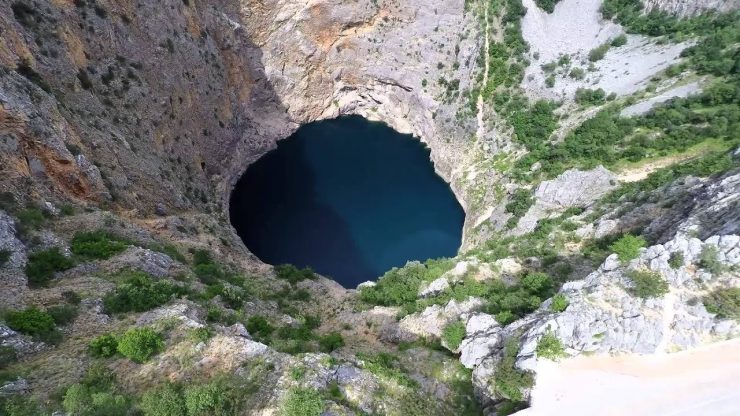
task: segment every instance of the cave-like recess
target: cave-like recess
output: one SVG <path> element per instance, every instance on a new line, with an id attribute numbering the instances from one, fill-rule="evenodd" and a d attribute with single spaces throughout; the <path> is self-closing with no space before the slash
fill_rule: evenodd
<path id="1" fill-rule="evenodd" d="M 456 254 L 461 242 L 464 212 L 447 183 L 435 173 L 428 151 L 418 139 L 397 132 L 383 123 L 370 121 L 358 116 L 344 116 L 336 119 L 315 122 L 301 126 L 293 135 L 279 142 L 277 147 L 249 166 L 234 188 L 230 202 L 230 217 L 233 225 L 249 250 L 263 261 L 274 265 L 288 263 L 301 267 L 307 266 L 349 288 L 368 280 L 374 280 L 392 267 L 402 266 L 406 261 L 451 256 Z"/>

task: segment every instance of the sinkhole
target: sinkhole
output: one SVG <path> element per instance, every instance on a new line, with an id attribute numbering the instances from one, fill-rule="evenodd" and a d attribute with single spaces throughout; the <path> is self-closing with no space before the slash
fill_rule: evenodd
<path id="1" fill-rule="evenodd" d="M 369 121 L 359 116 L 344 116 L 339 118 L 310 123 L 302 126 L 291 136 L 279 142 L 277 147 L 249 166 L 234 188 L 229 205 L 231 222 L 248 249 L 264 262 L 274 265 L 288 263 L 301 267 L 309 267 L 349 288 L 368 280 L 374 280 L 390 268 L 404 265 L 407 261 L 441 257 L 454 256 L 461 244 L 464 212 L 447 183 L 435 173 L 428 148 L 410 135 L 401 134 L 382 123 Z"/>

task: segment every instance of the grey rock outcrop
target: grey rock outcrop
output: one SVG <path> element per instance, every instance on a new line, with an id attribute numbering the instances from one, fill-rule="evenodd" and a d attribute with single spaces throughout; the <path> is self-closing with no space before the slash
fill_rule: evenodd
<path id="1" fill-rule="evenodd" d="M 3 267 L 21 268 L 25 266 L 26 262 L 26 250 L 24 245 L 16 236 L 15 220 L 4 212 L 0 210 L 0 250 L 6 250 L 10 252 L 10 256 L 5 266 Z"/>
<path id="2" fill-rule="evenodd" d="M 650 11 L 656 9 L 681 17 L 693 16 L 699 14 L 710 11 L 725 12 L 738 9 L 740 5 L 737 1 L 731 0 L 642 0 L 646 11 Z"/>

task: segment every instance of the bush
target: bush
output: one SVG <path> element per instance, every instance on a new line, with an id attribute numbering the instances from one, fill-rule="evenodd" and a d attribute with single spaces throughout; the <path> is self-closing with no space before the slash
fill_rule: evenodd
<path id="1" fill-rule="evenodd" d="M 216 382 L 212 382 L 205 384 L 197 384 L 186 387 L 184 393 L 185 405 L 188 416 L 202 416 L 216 414 L 223 414 L 221 411 L 226 404 L 227 398 L 223 388 Z"/>
<path id="2" fill-rule="evenodd" d="M 74 262 L 61 254 L 58 248 L 53 248 L 42 251 L 29 255 L 27 264 L 25 268 L 25 272 L 28 278 L 28 283 L 29 287 L 40 287 L 46 285 L 52 278 L 55 272 L 67 270 L 74 266 Z"/>
<path id="3" fill-rule="evenodd" d="M 623 46 L 627 43 L 627 39 L 626 35 L 622 34 L 612 39 L 611 43 L 610 43 L 612 47 L 619 47 Z"/>
<path id="4" fill-rule="evenodd" d="M 118 341 L 116 337 L 110 334 L 105 334 L 95 338 L 90 342 L 89 347 L 90 354 L 96 357 L 100 357 L 109 358 L 113 356 L 117 353 L 118 347 Z"/>
<path id="5" fill-rule="evenodd" d="M 57 305 L 47 308 L 47 313 L 51 315 L 56 325 L 63 326 L 67 325 L 74 321 L 78 314 L 78 309 L 76 306 L 65 304 Z"/>
<path id="6" fill-rule="evenodd" d="M 281 406 L 281 416 L 319 416 L 323 411 L 325 407 L 323 398 L 319 392 L 313 389 L 301 388 L 294 388 L 289 390 Z"/>
<path id="7" fill-rule="evenodd" d="M 212 285 L 216 284 L 225 277 L 225 273 L 221 270 L 220 266 L 212 263 L 206 263 L 204 264 L 197 264 L 193 269 L 196 276 L 201 282 L 207 285 Z"/>
<path id="8" fill-rule="evenodd" d="M 20 225 L 22 229 L 39 229 L 45 224 L 46 218 L 41 210 L 34 208 L 28 208 L 18 213 L 17 216 Z"/>
<path id="9" fill-rule="evenodd" d="M 9 327 L 14 330 L 35 337 L 43 337 L 56 330 L 53 317 L 49 314 L 35 307 L 31 307 L 22 311 L 11 311 L 6 314 L 6 322 Z"/>
<path id="10" fill-rule="evenodd" d="M 639 249 L 645 247 L 646 243 L 645 239 L 639 236 L 634 236 L 630 234 L 626 234 L 609 246 L 609 249 L 613 252 L 617 254 L 620 261 L 625 262 L 629 261 L 635 258 L 639 255 Z"/>
<path id="11" fill-rule="evenodd" d="M 90 232 L 80 232 L 75 235 L 70 246 L 72 252 L 80 257 L 88 259 L 107 259 L 125 250 L 129 246 L 128 241 L 102 230 Z"/>
<path id="12" fill-rule="evenodd" d="M 668 262 L 669 266 L 674 269 L 677 269 L 684 265 L 684 257 L 683 253 L 679 252 L 673 252 L 670 256 Z"/>
<path id="13" fill-rule="evenodd" d="M 649 298 L 661 296 L 669 291 L 669 287 L 667 282 L 662 277 L 659 273 L 646 270 L 630 270 L 626 275 L 634 282 L 633 294 L 641 298 Z"/>
<path id="14" fill-rule="evenodd" d="M 244 290 L 235 286 L 225 286 L 221 292 L 221 298 L 224 303 L 228 306 L 233 309 L 239 309 L 244 303 L 247 297 Z"/>
<path id="15" fill-rule="evenodd" d="M 337 332 L 332 332 L 328 334 L 320 337 L 318 341 L 319 345 L 321 351 L 328 353 L 333 351 L 344 346 L 345 344 L 343 338 L 341 334 Z"/>
<path id="16" fill-rule="evenodd" d="M 130 405 L 124 396 L 105 391 L 96 391 L 97 389 L 81 384 L 74 384 L 67 389 L 64 395 L 63 402 L 63 407 L 68 414 L 78 416 L 123 416 L 128 415 Z"/>
<path id="17" fill-rule="evenodd" d="M 520 283 L 525 290 L 530 294 L 534 294 L 543 297 L 549 294 L 552 290 L 554 286 L 554 283 L 551 278 L 547 274 L 539 272 L 531 272 L 521 279 Z"/>
<path id="18" fill-rule="evenodd" d="M 363 368 L 380 377 L 393 381 L 402 386 L 416 388 L 419 386 L 418 382 L 409 376 L 404 368 L 399 361 L 398 357 L 392 354 L 384 352 L 374 354 L 358 353 L 357 356 L 362 362 Z"/>
<path id="19" fill-rule="evenodd" d="M 138 312 L 143 312 L 166 303 L 177 295 L 183 295 L 185 290 L 169 282 L 160 280 L 154 281 L 147 273 L 136 271 L 124 271 L 119 275 L 125 280 L 114 291 L 105 295 L 103 301 L 106 312 L 111 313 L 121 313 L 133 311 Z"/>
<path id="20" fill-rule="evenodd" d="M 0 369 L 4 368 L 17 360 L 17 353 L 14 347 L 8 346 L 0 345 Z"/>
<path id="21" fill-rule="evenodd" d="M 11 250 L 3 249 L 1 250 L 0 251 L 0 267 L 2 267 L 9 261 L 12 254 Z"/>
<path id="22" fill-rule="evenodd" d="M 208 341 L 212 335 L 211 330 L 207 327 L 201 327 L 199 328 L 193 328 L 188 331 L 188 337 L 193 341 L 197 343 L 204 342 Z"/>
<path id="23" fill-rule="evenodd" d="M 249 317 L 246 323 L 246 328 L 249 333 L 254 336 L 259 340 L 264 340 L 268 339 L 274 330 L 274 328 L 267 320 L 264 316 L 258 315 L 254 315 Z"/>
<path id="24" fill-rule="evenodd" d="M 80 304 L 82 299 L 79 294 L 73 291 L 69 290 L 65 291 L 63 291 L 61 295 L 65 302 L 66 302 L 71 305 L 78 305 Z"/>
<path id="25" fill-rule="evenodd" d="M 367 286 L 360 289 L 360 299 L 365 302 L 378 305 L 389 306 L 398 306 L 415 302 L 421 283 L 425 281 L 431 281 L 439 277 L 453 266 L 449 260 L 428 260 L 425 265 L 417 262 L 410 262 L 401 268 L 393 268 L 387 272 L 378 280 L 374 286 Z"/>
<path id="26" fill-rule="evenodd" d="M 275 273 L 279 279 L 287 280 L 289 283 L 294 284 L 299 282 L 303 280 L 308 280 L 315 279 L 315 275 L 312 269 L 308 267 L 300 269 L 290 264 L 285 264 L 281 265 L 274 266 Z"/>
<path id="27" fill-rule="evenodd" d="M 503 310 L 495 315 L 495 318 L 497 322 L 503 326 L 507 325 L 510 323 L 514 322 L 517 318 L 517 316 L 513 314 L 510 310 Z"/>
<path id="28" fill-rule="evenodd" d="M 607 43 L 604 44 L 599 46 L 599 47 L 592 49 L 589 53 L 588 57 L 589 61 L 594 62 L 598 61 L 604 58 L 605 55 L 611 46 Z"/>
<path id="29" fill-rule="evenodd" d="M 536 352 L 538 356 L 546 359 L 555 360 L 566 355 L 562 344 L 558 338 L 553 333 L 548 331 L 539 340 L 536 348 Z"/>
<path id="30" fill-rule="evenodd" d="M 178 388 L 171 384 L 166 384 L 165 386 L 152 390 L 146 392 L 143 396 L 141 402 L 141 408 L 146 416 L 179 416 L 186 415 L 187 411 L 185 405 L 184 400 Z"/>
<path id="31" fill-rule="evenodd" d="M 464 338 L 466 334 L 465 324 L 460 321 L 456 321 L 445 326 L 442 333 L 442 338 L 447 346 L 453 351 L 457 350 Z"/>
<path id="32" fill-rule="evenodd" d="M 554 10 L 555 5 L 561 0 L 535 0 L 535 2 L 539 8 L 551 14 Z"/>
<path id="33" fill-rule="evenodd" d="M 145 362 L 152 356 L 160 352 L 164 349 L 164 342 L 163 337 L 151 328 L 133 328 L 126 331 L 120 339 L 118 343 L 118 352 L 124 356 L 136 362 L 141 363 Z"/>
<path id="34" fill-rule="evenodd" d="M 516 367 L 516 359 L 519 348 L 517 336 L 513 336 L 506 340 L 502 358 L 496 366 L 494 373 L 494 380 L 493 387 L 497 397 L 510 400 L 516 402 L 523 402 L 523 397 L 522 391 L 532 387 L 534 380 L 532 373 L 527 371 L 522 370 Z"/>
<path id="35" fill-rule="evenodd" d="M 575 67 L 577 68 L 572 68 L 569 74 L 569 78 L 570 77 L 577 80 L 581 80 L 585 78 L 585 71 L 581 68 L 579 68 Z"/>
<path id="36" fill-rule="evenodd" d="M 578 88 L 575 93 L 575 102 L 582 105 L 586 106 L 599 105 L 605 103 L 607 98 L 606 93 L 603 89 L 599 88 L 595 90 L 586 88 Z"/>
<path id="37" fill-rule="evenodd" d="M 735 287 L 731 288 L 717 288 L 701 299 L 707 311 L 716 314 L 718 318 L 740 320 L 740 287 Z"/>
<path id="38" fill-rule="evenodd" d="M 708 271 L 714 275 L 722 274 L 725 270 L 724 265 L 719 261 L 718 256 L 718 249 L 716 246 L 707 244 L 703 247 L 699 257 L 699 261 L 698 262 L 699 266 Z"/>
<path id="39" fill-rule="evenodd" d="M 569 302 L 567 298 L 564 294 L 559 293 L 554 296 L 550 307 L 551 311 L 556 312 L 564 312 L 569 305 Z"/>
<path id="40" fill-rule="evenodd" d="M 511 196 L 509 201 L 505 207 L 506 211 L 512 214 L 516 217 L 520 217 L 524 215 L 534 203 L 534 199 L 531 194 L 529 190 L 520 188 L 515 191 Z"/>

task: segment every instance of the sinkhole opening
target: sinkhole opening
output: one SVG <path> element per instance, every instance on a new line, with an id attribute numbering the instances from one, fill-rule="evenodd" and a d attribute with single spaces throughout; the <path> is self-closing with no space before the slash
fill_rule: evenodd
<path id="1" fill-rule="evenodd" d="M 464 212 L 447 183 L 435 173 L 427 148 L 412 136 L 399 133 L 383 123 L 369 121 L 359 116 L 344 116 L 339 118 L 310 123 L 302 126 L 291 136 L 279 142 L 277 147 L 249 166 L 234 188 L 229 205 L 231 222 L 248 249 L 263 261 L 274 265 L 288 263 L 301 267 L 309 267 L 348 288 L 356 287 L 361 282 L 375 279 L 391 268 L 404 265 L 407 261 L 454 256 L 461 245 Z"/>

